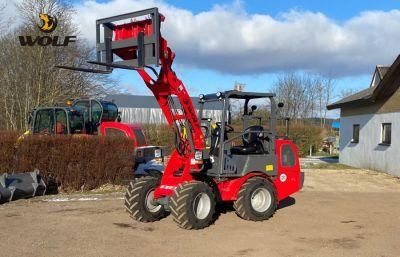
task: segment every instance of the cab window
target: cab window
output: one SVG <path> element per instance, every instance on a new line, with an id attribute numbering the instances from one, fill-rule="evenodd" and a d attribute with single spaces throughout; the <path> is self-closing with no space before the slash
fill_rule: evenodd
<path id="1" fill-rule="evenodd" d="M 88 101 L 79 101 L 74 104 L 74 108 L 78 110 L 82 113 L 84 122 L 86 125 L 89 121 L 89 115 L 90 105 Z"/>
<path id="2" fill-rule="evenodd" d="M 117 119 L 118 115 L 118 107 L 113 103 L 103 103 L 103 114 L 102 121 L 114 121 Z"/>
<path id="3" fill-rule="evenodd" d="M 55 134 L 59 134 L 60 135 L 64 134 L 68 134 L 68 124 L 67 115 L 65 111 L 66 110 L 58 109 L 56 111 L 56 119 Z"/>
<path id="4" fill-rule="evenodd" d="M 290 145 L 288 144 L 286 144 L 282 146 L 281 151 L 281 165 L 285 167 L 291 167 L 295 166 L 296 160 L 295 155 Z"/>
<path id="5" fill-rule="evenodd" d="M 146 144 L 146 140 L 144 135 L 142 131 L 143 130 L 137 129 L 133 129 L 134 134 L 138 145 L 141 146 L 147 145 Z"/>
<path id="6" fill-rule="evenodd" d="M 105 131 L 105 135 L 108 137 L 126 137 L 126 133 L 124 131 L 114 128 L 106 128 Z"/>
<path id="7" fill-rule="evenodd" d="M 34 126 L 34 133 L 45 134 L 53 134 L 54 132 L 54 114 L 53 109 L 45 109 L 43 110 L 38 110 L 36 113 L 35 121 Z"/>
<path id="8" fill-rule="evenodd" d="M 73 134 L 78 134 L 83 133 L 84 125 L 83 117 L 80 113 L 76 111 L 73 111 L 69 113 L 70 125 L 70 133 Z"/>
<path id="9" fill-rule="evenodd" d="M 92 121 L 94 125 L 100 123 L 102 116 L 102 107 L 98 101 L 91 100 L 92 105 L 92 109 L 91 111 L 92 117 Z"/>

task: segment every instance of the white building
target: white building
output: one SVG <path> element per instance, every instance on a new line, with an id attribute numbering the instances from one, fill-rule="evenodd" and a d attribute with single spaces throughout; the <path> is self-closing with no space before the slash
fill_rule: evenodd
<path id="1" fill-rule="evenodd" d="M 118 94 L 113 95 L 109 95 L 104 99 L 108 101 L 113 101 L 118 107 L 120 113 L 121 111 L 121 121 L 125 123 L 154 124 L 158 124 L 167 123 L 162 111 L 157 102 L 154 96 L 146 95 L 136 95 Z M 220 121 L 222 112 L 222 105 L 217 103 L 210 103 L 204 106 L 204 111 L 203 113 L 205 117 L 209 117 L 216 121 Z M 199 108 L 199 97 L 192 97 L 192 101 L 197 112 Z"/>
<path id="2" fill-rule="evenodd" d="M 400 165 L 399 163 L 400 155 L 400 55 L 391 66 L 377 66 L 373 75 L 370 87 L 355 94 L 347 97 L 326 107 L 329 109 L 341 108 L 340 129 L 340 152 L 339 159 L 341 163 L 355 167 L 364 168 L 386 172 L 400 177 Z"/>

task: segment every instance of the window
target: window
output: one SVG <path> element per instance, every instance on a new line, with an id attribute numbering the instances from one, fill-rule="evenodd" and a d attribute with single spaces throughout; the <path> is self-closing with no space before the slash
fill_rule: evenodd
<path id="1" fill-rule="evenodd" d="M 56 120 L 55 133 L 58 134 L 68 134 L 68 133 L 67 115 L 65 111 L 66 110 L 58 109 L 56 111 Z"/>
<path id="2" fill-rule="evenodd" d="M 96 125 L 100 123 L 102 116 L 102 107 L 99 102 L 92 100 L 92 121 L 94 125 Z"/>
<path id="3" fill-rule="evenodd" d="M 359 124 L 354 124 L 353 127 L 353 132 L 352 141 L 350 142 L 354 143 L 358 143 L 359 142 L 359 138 L 360 126 Z"/>
<path id="4" fill-rule="evenodd" d="M 382 126 L 381 143 L 381 144 L 390 145 L 391 143 L 391 123 L 383 123 Z"/>
<path id="5" fill-rule="evenodd" d="M 295 165 L 296 161 L 295 155 L 290 145 L 286 144 L 282 146 L 281 151 L 281 160 L 282 166 L 287 167 L 292 167 Z"/>
<path id="6" fill-rule="evenodd" d="M 118 115 L 118 110 L 117 106 L 113 103 L 103 103 L 103 114 L 102 121 L 114 121 L 117 119 Z"/>
<path id="7" fill-rule="evenodd" d="M 69 113 L 70 127 L 70 133 L 73 134 L 78 134 L 83 133 L 84 123 L 83 116 L 77 111 L 73 111 Z"/>
<path id="8" fill-rule="evenodd" d="M 143 130 L 137 129 L 133 129 L 137 142 L 137 143 L 139 146 L 143 146 L 146 145 L 146 140 L 144 135 L 142 131 Z"/>
<path id="9" fill-rule="evenodd" d="M 74 108 L 80 112 L 83 116 L 83 120 L 85 125 L 85 128 L 89 121 L 89 112 L 90 106 L 88 101 L 82 100 L 83 101 L 79 101 L 74 104 Z"/>
<path id="10" fill-rule="evenodd" d="M 53 109 L 44 109 L 42 110 L 38 110 L 36 113 L 35 121 L 34 126 L 34 133 L 47 134 L 53 134 L 54 132 L 54 122 Z"/>
<path id="11" fill-rule="evenodd" d="M 105 131 L 105 135 L 108 137 L 122 137 L 126 138 L 126 133 L 122 130 L 121 130 L 114 128 L 106 128 Z"/>

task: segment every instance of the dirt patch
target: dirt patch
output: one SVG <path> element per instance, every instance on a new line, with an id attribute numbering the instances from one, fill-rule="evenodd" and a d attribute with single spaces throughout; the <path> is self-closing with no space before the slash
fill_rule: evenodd
<path id="1" fill-rule="evenodd" d="M 179 257 L 196 256 L 318 256 L 381 256 L 396 257 L 400 255 L 400 246 L 398 242 L 400 203 L 400 184 L 398 180 L 381 174 L 372 175 L 362 170 L 333 171 L 327 170 L 306 170 L 305 186 L 301 192 L 281 202 L 278 210 L 270 220 L 262 222 L 251 222 L 240 219 L 231 208 L 225 206 L 213 225 L 206 229 L 198 231 L 188 231 L 178 228 L 170 216 L 156 223 L 140 223 L 132 220 L 123 208 L 122 194 L 56 196 L 19 201 L 0 205 L 0 229 L 7 232 L 7 236 L 0 240 L 1 256 L 57 257 L 72 256 L 88 257 L 111 256 L 159 256 L 161 250 L 163 256 Z"/>

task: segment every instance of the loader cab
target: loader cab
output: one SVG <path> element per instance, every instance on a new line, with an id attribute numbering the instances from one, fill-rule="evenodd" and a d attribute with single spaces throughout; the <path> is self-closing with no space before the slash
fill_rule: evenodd
<path id="1" fill-rule="evenodd" d="M 205 141 L 206 149 L 203 155 L 206 163 L 208 162 L 208 167 L 207 174 L 213 176 L 242 176 L 248 172 L 257 171 L 268 172 L 272 175 L 276 173 L 276 161 L 275 148 L 276 126 L 277 105 L 274 99 L 275 94 L 232 91 L 227 91 L 214 94 L 200 95 L 200 109 L 199 116 L 205 137 Z M 207 116 L 206 108 L 208 104 L 213 104 L 218 101 L 221 106 L 221 115 L 220 120 L 216 120 L 212 117 Z"/>
<path id="2" fill-rule="evenodd" d="M 68 107 L 41 107 L 33 110 L 29 115 L 29 123 L 30 129 L 33 134 L 50 135 L 58 135 L 79 134 L 83 133 L 84 126 L 84 122 L 83 117 L 80 112 Z"/>

